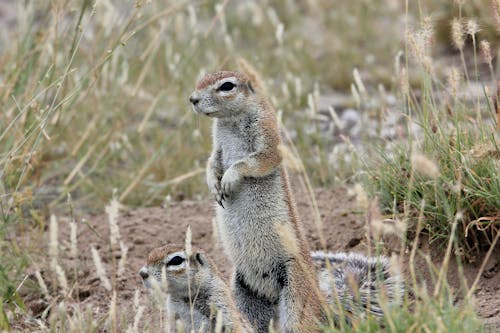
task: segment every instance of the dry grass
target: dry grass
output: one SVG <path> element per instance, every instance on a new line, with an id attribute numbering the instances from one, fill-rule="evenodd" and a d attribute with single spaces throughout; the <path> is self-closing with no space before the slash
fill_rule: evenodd
<path id="1" fill-rule="evenodd" d="M 453 44 L 459 51 L 461 70 L 453 66 L 446 82 L 435 73 L 436 64 L 433 55 L 432 41 L 435 36 L 431 21 L 427 18 L 421 21 L 420 27 L 411 29 L 408 34 L 408 46 L 412 55 L 406 62 L 419 64 L 422 80 L 420 93 L 418 97 L 411 91 L 401 88 L 400 94 L 402 98 L 401 113 L 415 124 L 421 135 L 411 134 L 405 139 L 399 141 L 388 150 L 386 144 L 377 147 L 377 157 L 367 161 L 365 182 L 373 195 L 380 198 L 383 213 L 395 219 L 403 219 L 411 231 L 415 231 L 417 217 L 422 206 L 426 224 L 424 229 L 433 240 L 445 245 L 450 238 L 456 237 L 453 248 L 471 261 L 481 252 L 489 248 L 499 231 L 500 215 L 500 183 L 498 177 L 498 166 L 500 162 L 500 139 L 493 101 L 497 99 L 491 55 L 486 54 L 483 60 L 491 62 L 484 64 L 476 55 L 480 46 L 475 42 L 479 30 L 474 20 L 454 19 L 451 23 Z M 479 86 L 482 92 L 474 95 L 471 89 L 473 85 Z M 466 52 L 474 56 L 466 60 Z M 482 76 L 478 71 L 481 66 Z"/>

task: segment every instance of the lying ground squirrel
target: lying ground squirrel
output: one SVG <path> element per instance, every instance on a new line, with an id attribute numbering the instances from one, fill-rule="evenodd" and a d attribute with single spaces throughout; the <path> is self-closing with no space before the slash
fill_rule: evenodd
<path id="1" fill-rule="evenodd" d="M 167 291 L 171 296 L 169 306 L 184 324 L 188 331 L 193 326 L 198 333 L 202 327 L 204 332 L 212 332 L 216 324 L 214 312 L 212 306 L 222 314 L 222 327 L 224 332 L 251 332 L 249 325 L 238 312 L 228 288 L 222 280 L 210 259 L 198 250 L 188 257 L 181 246 L 174 246 L 170 245 L 155 249 L 149 254 L 147 263 L 139 272 L 143 280 L 144 285 L 151 288 L 153 278 L 160 286 L 162 282 L 162 272 L 165 268 L 165 282 L 168 286 Z M 388 260 L 384 257 L 367 258 L 363 255 L 355 253 L 338 253 L 315 251 L 310 253 L 318 272 L 317 278 L 323 294 L 327 296 L 328 303 L 334 307 L 341 306 L 345 320 L 366 313 L 381 317 L 384 313 L 380 302 L 383 298 L 389 305 L 400 302 L 404 292 L 402 279 L 400 275 L 391 273 Z M 191 303 L 193 307 L 193 319 L 191 315 Z M 343 318 L 339 313 L 336 320 Z"/>
<path id="2" fill-rule="evenodd" d="M 334 308 L 338 305 L 344 313 L 356 316 L 363 313 L 368 313 L 380 317 L 384 315 L 381 303 L 382 298 L 388 304 L 399 304 L 404 296 L 404 285 L 402 276 L 391 268 L 389 261 L 386 257 L 380 256 L 370 258 L 357 253 L 352 253 L 313 251 L 311 255 L 318 272 L 318 279 L 321 291 L 326 295 L 328 303 Z"/>
<path id="3" fill-rule="evenodd" d="M 295 205 L 290 193 L 287 174 L 283 166 L 279 147 L 281 140 L 275 113 L 257 85 L 253 85 L 248 75 L 237 72 L 223 71 L 207 75 L 198 82 L 196 89 L 189 97 L 195 111 L 213 118 L 213 149 L 207 165 L 207 184 L 219 204 L 216 210 L 218 232 L 226 252 L 234 265 L 232 287 L 237 306 L 259 332 L 267 332 L 270 321 L 277 315 L 282 332 L 297 332 L 317 330 L 324 302 L 318 287 L 309 252 L 297 217 Z"/>
<path id="4" fill-rule="evenodd" d="M 139 272 L 145 286 L 154 289 L 152 284 L 156 283 L 171 296 L 167 298 L 167 308 L 174 312 L 175 316 L 180 319 L 187 332 L 214 332 L 217 324 L 217 312 L 221 313 L 221 332 L 251 332 L 251 327 L 239 313 L 236 308 L 229 289 L 223 281 L 214 265 L 202 252 L 194 251 L 189 257 L 181 246 L 173 245 L 167 245 L 150 251 L 146 264 Z"/>

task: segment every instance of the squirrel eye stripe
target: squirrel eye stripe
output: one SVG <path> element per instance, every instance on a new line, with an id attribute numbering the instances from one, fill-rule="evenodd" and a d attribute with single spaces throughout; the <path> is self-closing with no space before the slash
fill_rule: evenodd
<path id="1" fill-rule="evenodd" d="M 179 256 L 174 256 L 167 264 L 167 266 L 176 266 L 182 264 L 184 262 L 184 258 L 183 258 Z"/>
<path id="2" fill-rule="evenodd" d="M 226 82 L 224 83 L 216 90 L 221 91 L 228 91 L 232 90 L 235 86 L 236 85 L 230 82 Z"/>

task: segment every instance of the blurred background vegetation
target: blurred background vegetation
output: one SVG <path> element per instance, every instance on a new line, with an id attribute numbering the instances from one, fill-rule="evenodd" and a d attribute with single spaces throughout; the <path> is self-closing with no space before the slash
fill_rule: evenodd
<path id="1" fill-rule="evenodd" d="M 370 94 L 381 89 L 395 96 L 400 82 L 394 68 L 398 52 L 405 51 L 405 30 L 418 26 L 423 18 L 430 17 L 436 32 L 432 54 L 452 65 L 458 53 L 451 44 L 450 21 L 460 10 L 462 17 L 474 17 L 481 28 L 476 39 L 488 38 L 494 51 L 498 38 L 489 6 L 480 1 L 469 1 L 461 7 L 454 1 L 410 1 L 406 10 L 403 1 L 376 0 L 351 2 L 335 1 L 230 1 L 220 2 L 98 1 L 95 6 L 92 1 L 4 2 L 2 6 L 15 11 L 15 16 L 4 30 L 0 48 L 2 117 L 0 142 L 3 148 L 1 158 L 3 203 L 40 207 L 62 202 L 71 191 L 75 201 L 102 208 L 115 188 L 126 205 L 157 205 L 167 195 L 174 197 L 192 197 L 206 193 L 202 172 L 210 145 L 210 120 L 194 116 L 186 100 L 200 73 L 234 67 L 237 57 L 244 57 L 258 69 L 269 82 L 269 93 L 294 139 L 316 185 L 323 186 L 344 178 L 352 171 L 342 167 L 342 161 L 331 161 L 331 136 L 322 129 L 313 105 L 322 96 L 339 96 L 341 108 L 357 106 L 350 93 L 354 67 L 358 69 Z M 376 120 L 384 105 L 376 104 L 369 106 Z M 436 66 L 436 75 L 444 76 L 449 66 Z M 409 82 L 415 85 L 420 83 L 416 74 Z"/>

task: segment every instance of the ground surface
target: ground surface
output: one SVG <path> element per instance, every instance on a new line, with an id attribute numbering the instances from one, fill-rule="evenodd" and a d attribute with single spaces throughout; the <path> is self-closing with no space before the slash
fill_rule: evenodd
<path id="1" fill-rule="evenodd" d="M 198 201 L 186 201 L 173 203 L 167 208 L 158 208 L 122 209 L 118 221 L 122 239 L 129 248 L 128 259 L 125 274 L 117 280 L 117 301 L 121 310 L 126 312 L 126 321 L 131 322 L 135 313 L 132 304 L 136 290 L 140 290 L 142 304 L 148 308 L 144 316 L 151 316 L 147 322 L 156 321 L 158 316 L 142 286 L 138 271 L 143 264 L 150 249 L 168 243 L 184 243 L 186 227 L 191 226 L 193 237 L 192 245 L 205 250 L 216 263 L 227 279 L 230 273 L 230 267 L 222 250 L 217 246 L 212 234 L 213 204 L 210 200 Z M 322 233 L 328 250 L 366 252 L 366 245 L 364 215 L 356 209 L 355 199 L 349 196 L 345 190 L 316 190 L 316 196 L 320 214 L 323 221 Z M 77 294 L 83 307 L 88 306 L 95 314 L 104 313 L 109 307 L 109 294 L 102 286 L 96 274 L 90 251 L 90 246 L 95 246 L 103 256 L 108 274 L 112 271 L 107 249 L 109 245 L 107 216 L 104 214 L 88 218 L 89 225 L 93 226 L 96 230 L 80 225 L 78 238 L 80 253 Z M 476 299 L 478 311 L 490 327 L 500 327 L 500 282 L 499 263 L 492 262 L 487 265 L 488 274 L 482 274 Z M 313 249 L 321 248 L 319 233 L 313 222 L 313 213 L 306 195 L 298 195 L 296 199 L 302 220 L 305 224 L 306 233 Z M 438 266 L 445 252 L 430 246 L 423 236 L 420 246 L 422 253 L 428 253 Z M 476 264 L 465 265 L 464 272 L 466 279 L 471 283 L 475 277 L 481 262 L 478 257 Z M 459 289 L 460 281 L 456 266 L 452 260 L 448 278 L 451 285 Z M 388 239 L 385 246 L 385 254 L 400 253 L 400 246 L 394 240 Z M 60 237 L 62 244 L 66 244 L 70 236 L 60 220 Z M 421 269 L 420 273 L 431 285 L 429 272 L 425 269 Z M 37 299 L 27 301 L 28 306 L 36 312 Z M 417 268 L 426 267 L 424 259 L 419 257 L 416 263 Z M 499 258 L 499 251 L 495 252 L 493 257 Z M 408 257 L 408 253 L 404 253 L 403 258 Z M 72 265 L 69 260 L 66 265 Z"/>

